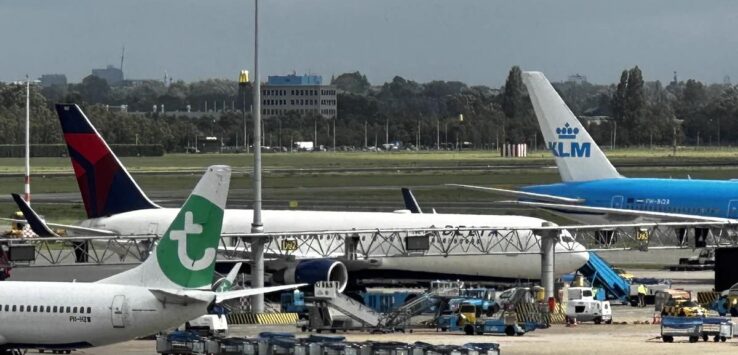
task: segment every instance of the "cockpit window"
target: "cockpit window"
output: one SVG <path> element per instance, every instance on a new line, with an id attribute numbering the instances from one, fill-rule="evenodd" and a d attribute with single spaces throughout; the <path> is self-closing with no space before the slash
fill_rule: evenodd
<path id="1" fill-rule="evenodd" d="M 563 242 L 570 243 L 574 243 L 574 239 L 572 237 L 568 236 L 562 236 L 561 239 Z"/>

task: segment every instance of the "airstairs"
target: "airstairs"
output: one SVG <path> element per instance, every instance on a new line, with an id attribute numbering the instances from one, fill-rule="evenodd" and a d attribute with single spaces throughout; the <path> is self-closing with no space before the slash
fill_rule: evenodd
<path id="1" fill-rule="evenodd" d="M 313 296 L 317 300 L 325 301 L 328 306 L 335 309 L 366 327 L 379 327 L 381 324 L 381 315 L 369 307 L 339 292 L 339 283 L 335 281 L 322 281 L 315 283 Z"/>
<path id="2" fill-rule="evenodd" d="M 357 301 L 339 292 L 339 283 L 334 281 L 322 281 L 315 284 L 313 296 L 315 300 L 324 302 L 327 306 L 340 312 L 367 328 L 392 328 L 408 324 L 411 318 L 438 304 L 440 297 L 449 297 L 458 295 L 460 284 L 456 282 L 435 282 L 429 291 L 419 295 L 394 311 L 384 314 L 379 313 Z"/>
<path id="3" fill-rule="evenodd" d="M 629 298 L 630 292 L 630 283 L 613 270 L 612 266 L 594 252 L 589 251 L 589 261 L 583 266 L 579 270 L 588 280 L 593 287 L 602 287 L 606 292 L 608 297 L 618 299 L 626 303 Z"/>

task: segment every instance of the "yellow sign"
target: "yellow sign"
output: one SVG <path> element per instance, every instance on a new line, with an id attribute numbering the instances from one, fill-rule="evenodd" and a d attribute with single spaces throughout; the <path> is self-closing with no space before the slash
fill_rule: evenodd
<path id="1" fill-rule="evenodd" d="M 293 239 L 286 239 L 281 241 L 281 250 L 288 251 L 296 251 L 298 248 L 298 244 L 297 240 Z"/>
<path id="2" fill-rule="evenodd" d="M 648 241 L 649 237 L 649 233 L 647 229 L 639 229 L 637 232 L 637 240 L 642 241 Z"/>
<path id="3" fill-rule="evenodd" d="M 248 70 L 241 70 L 239 77 L 239 82 L 240 84 L 244 84 L 249 82 L 249 74 Z"/>
<path id="4" fill-rule="evenodd" d="M 296 200 L 292 200 L 290 201 L 289 202 L 289 208 L 297 208 L 298 206 L 298 201 Z"/>

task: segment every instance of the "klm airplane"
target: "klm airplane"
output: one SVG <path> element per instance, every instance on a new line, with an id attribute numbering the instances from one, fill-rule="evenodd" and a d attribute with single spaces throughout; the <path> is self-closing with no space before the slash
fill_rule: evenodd
<path id="1" fill-rule="evenodd" d="M 456 184 L 461 187 L 492 192 L 517 198 L 517 201 L 506 201 L 515 204 L 546 209 L 582 223 L 593 224 L 631 222 L 688 222 L 727 223 L 738 222 L 738 181 L 648 178 L 628 178 L 621 176 L 541 72 L 523 72 L 523 80 L 528 90 L 540 127 L 548 148 L 554 157 L 563 182 L 555 184 L 528 186 L 519 191 Z"/>

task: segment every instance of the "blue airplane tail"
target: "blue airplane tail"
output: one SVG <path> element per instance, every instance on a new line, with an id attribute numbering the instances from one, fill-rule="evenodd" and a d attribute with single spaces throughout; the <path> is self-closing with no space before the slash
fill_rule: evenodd
<path id="1" fill-rule="evenodd" d="M 158 208 L 144 193 L 136 183 L 122 164 L 79 107 L 75 104 L 57 104 L 56 109 L 59 117 L 73 167 L 88 218 L 97 218 L 136 210 Z"/>

